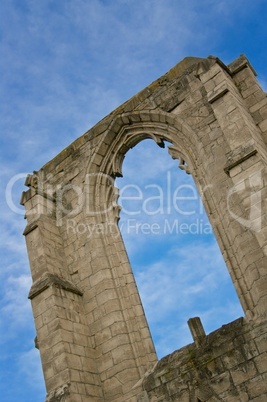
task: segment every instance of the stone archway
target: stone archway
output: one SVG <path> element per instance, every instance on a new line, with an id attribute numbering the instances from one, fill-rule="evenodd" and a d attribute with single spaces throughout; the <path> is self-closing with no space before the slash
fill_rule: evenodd
<path id="1" fill-rule="evenodd" d="M 25 231 L 33 282 L 30 294 L 36 324 L 38 340 L 48 394 L 47 401 L 53 401 L 56 397 L 66 401 L 125 402 L 157 400 L 156 393 L 161 400 L 169 400 L 172 391 L 163 385 L 170 380 L 162 359 L 150 376 L 149 371 L 157 361 L 149 330 L 124 246 L 116 225 L 118 213 L 117 194 L 113 184 L 114 177 L 121 175 L 121 166 L 124 156 L 129 149 L 145 138 L 152 138 L 161 147 L 166 140 L 172 144 L 169 150 L 172 157 L 180 160 L 180 168 L 190 171 L 193 176 L 244 310 L 248 318 L 261 322 L 266 318 L 266 247 L 265 196 L 266 154 L 264 113 L 254 115 L 253 110 L 261 110 L 266 98 L 255 79 L 254 72 L 246 58 L 242 57 L 227 67 L 217 58 L 210 57 L 206 59 L 187 58 L 167 73 L 113 112 L 26 180 L 29 190 L 22 195 L 22 202 L 26 209 L 27 225 Z M 175 375 L 182 388 L 181 395 L 194 395 L 193 389 L 204 375 L 211 399 L 221 394 L 209 384 L 210 369 L 203 374 L 199 368 L 202 363 L 194 349 L 187 364 L 195 368 L 184 376 Z M 248 327 L 243 326 L 238 328 L 247 338 Z M 201 341 L 206 335 L 201 333 Z M 195 348 L 202 346 L 196 343 Z"/>
<path id="2" fill-rule="evenodd" d="M 171 143 L 169 150 L 171 157 L 180 161 L 179 167 L 185 170 L 192 175 L 214 230 L 220 247 L 233 280 L 243 308 L 245 312 L 253 310 L 253 305 L 246 287 L 238 278 L 237 270 L 240 264 L 236 258 L 236 253 L 232 248 L 233 244 L 228 234 L 228 228 L 231 216 L 225 219 L 225 213 L 227 201 L 227 193 L 233 184 L 226 181 L 226 175 L 222 166 L 220 171 L 224 173 L 225 193 L 225 202 L 221 212 L 218 208 L 218 200 L 214 194 L 215 187 L 221 191 L 222 182 L 212 181 L 207 174 L 205 162 L 210 156 L 204 153 L 200 154 L 199 149 L 199 133 L 195 131 L 184 121 L 173 113 L 159 112 L 146 110 L 139 112 L 125 113 L 117 116 L 111 123 L 98 145 L 98 148 L 89 164 L 88 173 L 92 171 L 95 178 L 93 186 L 91 181 L 91 186 L 94 197 L 90 205 L 96 213 L 97 222 L 112 221 L 117 221 L 119 212 L 117 202 L 118 194 L 112 185 L 112 179 L 123 174 L 121 168 L 124 157 L 128 150 L 144 139 L 149 138 L 153 139 L 160 147 L 164 147 L 164 141 Z M 98 173 L 94 173 L 96 164 Z M 213 169 L 215 166 L 215 161 L 213 161 Z M 210 112 L 213 117 L 213 111 Z"/>

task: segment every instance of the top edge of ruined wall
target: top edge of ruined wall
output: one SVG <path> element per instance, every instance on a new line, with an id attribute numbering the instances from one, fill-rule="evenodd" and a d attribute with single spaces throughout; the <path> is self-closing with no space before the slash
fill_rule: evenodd
<path id="1" fill-rule="evenodd" d="M 182 60 L 167 72 L 121 105 L 101 120 L 94 126 L 87 131 L 59 153 L 58 155 L 44 165 L 40 170 L 44 171 L 48 173 L 53 171 L 56 166 L 78 149 L 89 140 L 107 130 L 110 125 L 118 115 L 136 110 L 136 108 L 156 91 L 160 88 L 167 86 L 170 81 L 189 74 L 201 64 L 207 70 L 216 63 L 220 64 L 228 73 L 232 74 L 232 69 L 230 69 L 216 57 L 210 56 L 206 58 L 192 57 L 187 57 Z M 229 66 L 233 66 L 234 70 L 240 63 L 244 58 L 248 64 L 248 61 L 242 54 L 240 57 L 235 60 Z"/>

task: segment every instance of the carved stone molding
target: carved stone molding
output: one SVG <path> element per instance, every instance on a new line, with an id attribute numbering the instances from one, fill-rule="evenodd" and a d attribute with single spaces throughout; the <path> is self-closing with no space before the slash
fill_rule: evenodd
<path id="1" fill-rule="evenodd" d="M 175 159 L 179 160 L 179 164 L 178 167 L 182 170 L 184 170 L 187 174 L 191 174 L 191 171 L 192 169 L 188 163 L 189 158 L 176 147 L 174 146 L 169 146 L 168 149 L 169 153 L 173 159 Z"/>
<path id="2" fill-rule="evenodd" d="M 66 402 L 69 395 L 70 395 L 69 388 L 69 384 L 65 384 L 53 391 L 49 394 L 47 396 L 45 402 Z"/>

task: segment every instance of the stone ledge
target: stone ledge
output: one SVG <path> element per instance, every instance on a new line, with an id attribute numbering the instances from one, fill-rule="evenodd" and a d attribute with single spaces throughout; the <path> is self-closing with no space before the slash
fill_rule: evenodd
<path id="1" fill-rule="evenodd" d="M 63 289 L 72 293 L 82 296 L 83 292 L 79 290 L 76 286 L 69 281 L 52 274 L 47 274 L 47 276 L 46 277 L 42 278 L 33 284 L 30 290 L 28 297 L 31 300 L 39 294 L 51 286 L 54 286 L 58 288 Z"/>
<path id="2" fill-rule="evenodd" d="M 238 58 L 228 65 L 228 67 L 232 75 L 234 75 L 238 73 L 240 71 L 247 67 L 249 67 L 255 76 L 257 76 L 257 74 L 256 72 L 248 60 L 245 55 L 241 54 L 239 58 Z"/>
<path id="3" fill-rule="evenodd" d="M 229 90 L 225 83 L 224 84 L 216 88 L 212 92 L 208 94 L 208 101 L 210 104 L 215 102 L 217 100 L 224 96 Z"/>
<path id="4" fill-rule="evenodd" d="M 238 148 L 226 154 L 228 161 L 225 167 L 224 168 L 225 173 L 229 174 L 230 170 L 234 168 L 236 166 L 240 164 L 251 157 L 257 154 L 258 151 L 256 149 L 253 143 L 248 145 L 239 147 Z"/>
<path id="5" fill-rule="evenodd" d="M 27 224 L 27 225 L 24 230 L 23 233 L 24 237 L 25 236 L 31 232 L 38 227 L 38 224 L 35 220 L 34 222 Z"/>

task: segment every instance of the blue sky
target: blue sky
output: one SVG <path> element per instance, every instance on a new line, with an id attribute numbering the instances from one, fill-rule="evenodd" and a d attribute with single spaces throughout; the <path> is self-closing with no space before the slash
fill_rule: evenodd
<path id="1" fill-rule="evenodd" d="M 2 402 L 43 402 L 46 397 L 38 353 L 33 344 L 35 333 L 30 304 L 27 297 L 31 282 L 25 244 L 22 234 L 25 225 L 23 211 L 19 205 L 20 194 L 24 189 L 23 174 L 35 171 L 116 107 L 168 70 L 186 56 L 217 56 L 227 65 L 242 53 L 246 54 L 257 72 L 261 85 L 267 90 L 266 16 L 267 5 L 265 0 L 126 0 L 2 0 L 0 6 L 1 20 L 0 24 L 1 128 L 1 159 L 0 163 L 1 185 L 1 241 L 0 340 L 0 393 Z M 153 142 L 145 141 L 127 154 L 123 168 L 124 178 L 116 181 L 123 194 L 120 201 L 123 207 L 120 224 L 159 356 L 162 356 L 192 341 L 185 322 L 191 317 L 200 315 L 207 333 L 240 316 L 242 312 L 215 240 L 210 233 L 178 233 L 165 229 L 178 220 L 178 228 L 183 221 L 187 226 L 197 222 L 209 225 L 198 199 L 188 201 L 189 196 L 194 198 L 192 178 L 177 169 L 177 161 L 173 161 L 165 150 L 159 149 Z M 180 195 L 179 204 L 168 210 L 165 195 L 161 205 L 159 188 L 165 190 L 170 181 L 172 185 L 171 195 L 177 190 Z M 140 190 L 143 198 L 130 203 L 126 198 Z M 143 172 L 137 178 L 135 165 Z M 153 223 L 158 229 L 151 233 Z M 144 222 L 150 230 L 144 230 Z M 187 197 L 187 204 L 181 197 Z"/>

